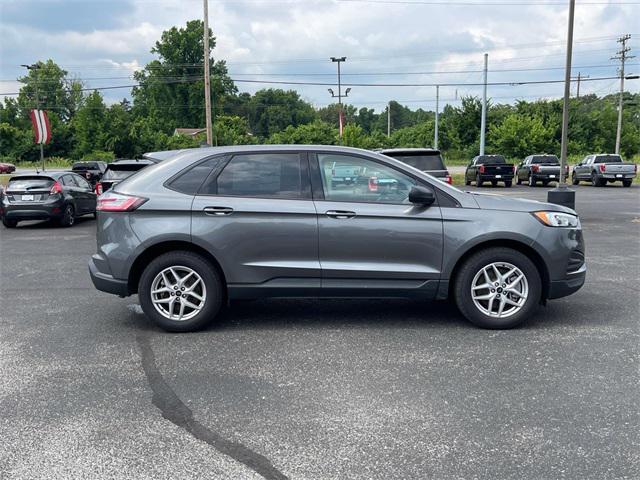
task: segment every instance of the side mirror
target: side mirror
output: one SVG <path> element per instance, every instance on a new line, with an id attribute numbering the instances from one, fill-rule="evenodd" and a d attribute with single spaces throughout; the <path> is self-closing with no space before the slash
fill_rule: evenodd
<path id="1" fill-rule="evenodd" d="M 408 196 L 410 202 L 417 205 L 428 206 L 435 202 L 435 195 L 434 191 L 429 188 L 422 186 L 416 186 L 418 185 L 412 187 L 409 193 L 409 198 Z"/>

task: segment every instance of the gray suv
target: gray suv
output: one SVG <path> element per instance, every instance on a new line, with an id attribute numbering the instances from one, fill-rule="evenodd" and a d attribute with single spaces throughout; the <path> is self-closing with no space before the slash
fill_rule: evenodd
<path id="1" fill-rule="evenodd" d="M 384 155 L 346 147 L 277 145 L 203 148 L 182 152 L 129 178 L 98 198 L 97 249 L 88 266 L 96 288 L 121 296 L 137 294 L 146 315 L 168 331 L 192 331 L 210 323 L 229 299 L 272 297 L 396 297 L 430 299 L 454 299 L 462 314 L 476 325 L 489 328 L 510 328 L 522 322 L 544 301 L 575 293 L 585 282 L 584 243 L 579 219 L 573 210 L 551 204 L 460 191 L 416 169 Z M 331 176 L 348 168 L 358 176 L 355 183 L 334 182 Z"/>

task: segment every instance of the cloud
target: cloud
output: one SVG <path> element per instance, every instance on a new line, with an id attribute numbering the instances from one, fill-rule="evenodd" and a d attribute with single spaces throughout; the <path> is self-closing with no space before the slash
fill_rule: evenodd
<path id="1" fill-rule="evenodd" d="M 210 25 L 218 39 L 214 58 L 227 60 L 231 74 L 238 78 L 335 82 L 335 65 L 328 60 L 331 55 L 347 56 L 343 69 L 345 83 L 475 83 L 480 82 L 483 53 L 489 51 L 490 81 L 518 81 L 562 78 L 562 70 L 530 70 L 563 66 L 567 10 L 561 6 L 540 5 L 520 6 L 418 5 L 312 0 L 288 1 L 266 1 L 210 2 Z M 22 74 L 18 65 L 40 59 L 51 58 L 76 75 L 85 78 L 111 77 L 130 73 L 151 59 L 150 50 L 163 30 L 201 16 L 201 2 L 193 0 L 127 0 L 86 2 L 49 0 L 19 2 L 11 0 L 3 4 L 0 51 L 2 79 L 10 79 Z M 579 5 L 576 14 L 574 66 L 605 65 L 580 70 L 593 77 L 615 75 L 615 63 L 608 59 L 619 46 L 615 41 L 616 36 L 638 29 L 633 20 L 640 17 L 640 5 Z M 389 99 L 408 100 L 414 107 L 433 108 L 435 89 L 431 87 L 354 87 L 350 99 L 355 103 L 382 109 Z M 490 95 L 500 101 L 562 95 L 562 84 L 551 85 L 490 87 Z M 295 89 L 316 105 L 332 102 L 325 86 L 283 86 Z M 454 102 L 456 94 L 480 94 L 480 86 L 441 87 L 441 98 Z M 615 82 L 586 82 L 580 89 L 586 93 L 601 89 L 604 94 L 615 88 Z M 251 91 L 270 86 L 238 83 L 240 90 Z M 89 80 L 89 87 L 113 84 L 113 80 Z M 114 91 L 104 94 L 119 99 L 125 91 Z M 638 82 L 628 82 L 630 90 L 639 91 Z M 640 45 L 634 37 L 631 44 L 637 51 Z M 401 72 L 427 72 L 420 75 L 406 75 Z"/>

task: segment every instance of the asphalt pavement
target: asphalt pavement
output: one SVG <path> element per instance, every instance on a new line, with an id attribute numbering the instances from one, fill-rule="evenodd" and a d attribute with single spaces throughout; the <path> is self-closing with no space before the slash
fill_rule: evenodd
<path id="1" fill-rule="evenodd" d="M 196 334 L 166 334 L 150 324 L 140 312 L 136 297 L 121 299 L 94 290 L 87 273 L 87 260 L 95 250 L 95 221 L 87 217 L 68 230 L 33 222 L 12 230 L 0 229 L 0 478 L 33 479 L 95 478 L 336 479 L 640 479 L 640 186 L 578 187 L 577 200 L 587 245 L 588 279 L 584 288 L 571 297 L 549 302 L 525 326 L 505 332 L 475 329 L 450 304 L 394 300 L 275 300 L 236 302 L 227 309 L 217 325 Z M 546 188 L 483 188 L 484 191 L 544 200 Z"/>

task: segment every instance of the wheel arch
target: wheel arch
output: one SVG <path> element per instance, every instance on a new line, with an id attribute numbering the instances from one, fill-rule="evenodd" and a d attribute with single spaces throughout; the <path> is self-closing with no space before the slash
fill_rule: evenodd
<path id="1" fill-rule="evenodd" d="M 542 285 L 542 301 L 545 301 L 548 297 L 549 292 L 550 276 L 545 262 L 542 256 L 531 246 L 518 240 L 512 239 L 490 239 L 471 246 L 458 256 L 449 277 L 447 294 L 449 298 L 453 298 L 452 295 L 457 275 L 461 267 L 469 257 L 479 251 L 490 248 L 501 247 L 510 248 L 519 252 L 531 259 L 539 272 Z"/>
<path id="2" fill-rule="evenodd" d="M 128 287 L 130 294 L 138 293 L 138 283 L 146 265 L 154 259 L 163 254 L 173 251 L 186 251 L 198 254 L 205 258 L 212 264 L 219 274 L 224 286 L 225 294 L 227 284 L 225 275 L 219 261 L 209 252 L 205 249 L 191 242 L 180 240 L 168 240 L 149 246 L 136 257 L 129 271 L 128 278 Z"/>

